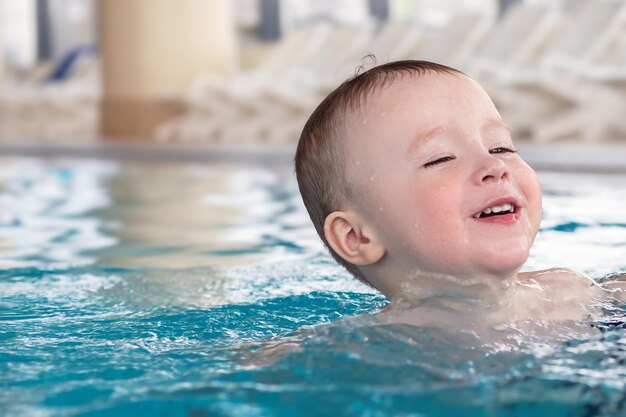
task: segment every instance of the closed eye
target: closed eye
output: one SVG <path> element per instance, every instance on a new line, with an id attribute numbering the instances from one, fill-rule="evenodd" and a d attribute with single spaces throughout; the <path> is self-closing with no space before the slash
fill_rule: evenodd
<path id="1" fill-rule="evenodd" d="M 439 164 L 447 162 L 455 159 L 454 157 L 450 156 L 445 156 L 429 162 L 424 165 L 424 167 L 430 167 Z"/>
<path id="2" fill-rule="evenodd" d="M 488 152 L 491 154 L 514 153 L 518 152 L 517 151 L 511 148 L 503 147 L 499 147 L 497 148 L 492 149 Z"/>

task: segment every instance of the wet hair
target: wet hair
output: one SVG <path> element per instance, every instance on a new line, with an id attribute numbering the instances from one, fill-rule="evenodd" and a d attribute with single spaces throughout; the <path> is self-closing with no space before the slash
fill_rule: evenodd
<path id="1" fill-rule="evenodd" d="M 335 260 L 342 265 L 353 275 L 366 284 L 370 285 L 357 266 L 346 261 L 331 248 L 324 234 L 324 225 L 326 217 L 332 212 L 346 208 L 356 192 L 347 181 L 346 176 L 345 140 L 349 133 L 344 121 L 346 116 L 362 107 L 371 95 L 390 85 L 397 79 L 408 76 L 419 76 L 429 72 L 454 75 L 463 73 L 450 67 L 432 62 L 415 60 L 393 61 L 362 72 L 363 67 L 358 67 L 355 76 L 342 83 L 323 100 L 314 111 L 305 124 L 299 140 L 295 157 L 295 172 L 302 199 L 317 232 Z"/>

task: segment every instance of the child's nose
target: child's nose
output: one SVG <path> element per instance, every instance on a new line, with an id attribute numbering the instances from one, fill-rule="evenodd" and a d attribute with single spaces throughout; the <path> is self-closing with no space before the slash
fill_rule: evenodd
<path id="1" fill-rule="evenodd" d="M 499 182 L 507 178 L 509 174 L 507 166 L 504 161 L 490 154 L 490 155 L 482 159 L 481 164 L 478 168 L 475 174 L 475 179 L 476 183 L 481 184 L 491 182 Z"/>

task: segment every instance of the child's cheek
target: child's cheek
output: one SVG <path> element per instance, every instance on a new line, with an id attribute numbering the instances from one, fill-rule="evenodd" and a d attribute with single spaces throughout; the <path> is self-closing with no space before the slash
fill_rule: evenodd
<path id="1" fill-rule="evenodd" d="M 528 215 L 535 234 L 539 228 L 542 214 L 542 194 L 539 182 L 534 170 L 524 163 L 522 170 L 523 192 L 527 202 Z"/>

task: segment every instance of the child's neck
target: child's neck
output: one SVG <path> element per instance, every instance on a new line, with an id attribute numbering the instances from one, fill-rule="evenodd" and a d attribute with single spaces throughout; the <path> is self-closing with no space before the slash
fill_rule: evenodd
<path id="1" fill-rule="evenodd" d="M 572 271 L 554 269 L 503 277 L 487 276 L 469 279 L 463 279 L 442 275 L 418 273 L 404 282 L 401 288 L 395 295 L 387 311 L 396 310 L 405 321 L 418 325 L 432 325 L 446 327 L 490 327 L 510 324 L 521 321 L 553 321 L 582 320 L 586 317 L 595 316 L 601 309 L 605 295 L 603 290 L 590 285 L 591 280 L 587 277 Z"/>
<path id="2" fill-rule="evenodd" d="M 459 278 L 447 275 L 418 272 L 403 283 L 400 289 L 392 299 L 392 305 L 399 307 L 409 307 L 428 306 L 432 308 L 442 308 L 448 310 L 456 310 L 464 312 L 481 312 L 485 313 L 499 308 L 514 296 L 517 286 L 517 274 L 515 273 L 505 276 L 481 276 L 470 278 Z"/>

